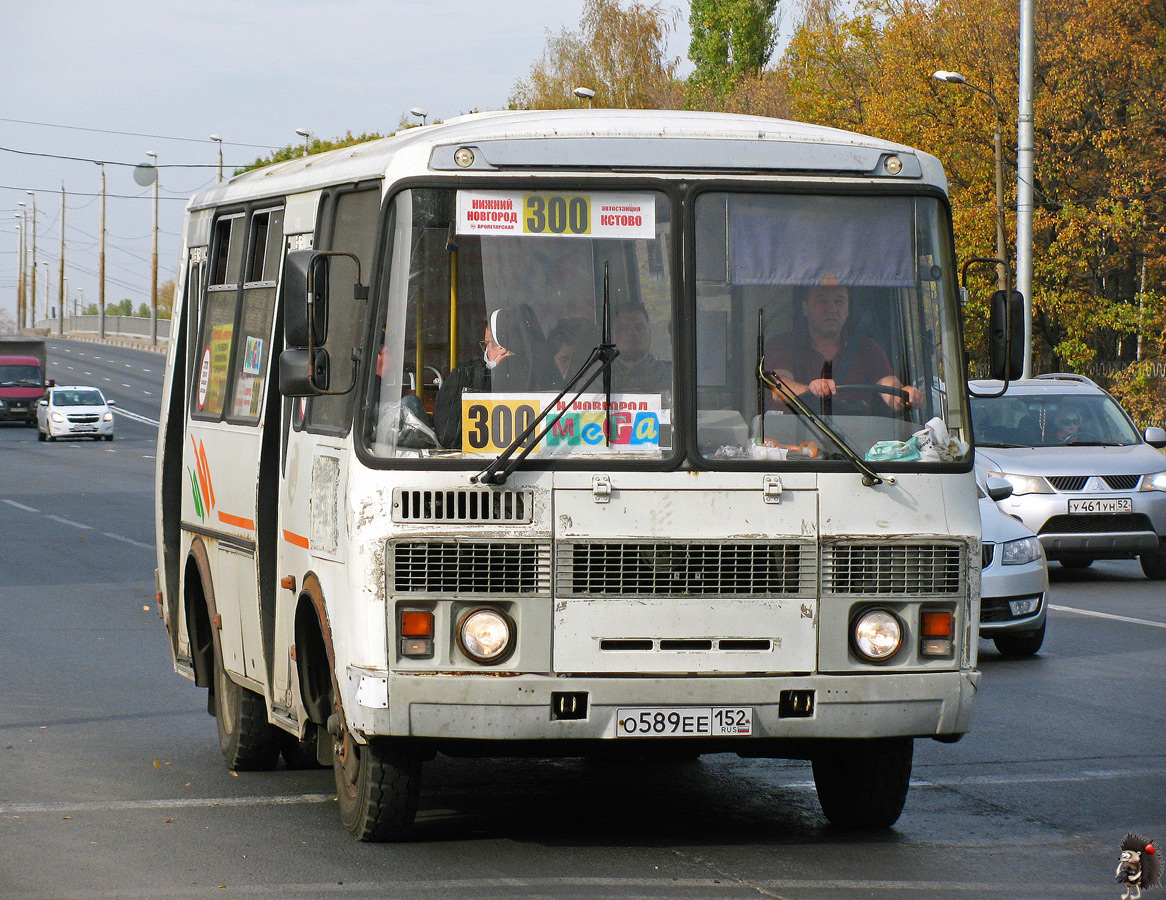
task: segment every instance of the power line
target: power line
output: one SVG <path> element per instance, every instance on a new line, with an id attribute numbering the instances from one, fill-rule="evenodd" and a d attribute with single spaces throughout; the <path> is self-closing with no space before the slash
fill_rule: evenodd
<path id="1" fill-rule="evenodd" d="M 135 168 L 144 163 L 130 163 L 117 161 L 96 159 L 27 151 L 18 150 L 6 147 L 0 147 L 0 151 L 26 156 L 59 159 L 92 163 L 100 165 L 108 165 Z M 191 168 L 218 169 L 218 163 L 209 164 L 169 164 L 155 165 L 154 168 Z M 237 169 L 242 166 L 232 166 Z"/>
<path id="2" fill-rule="evenodd" d="M 39 193 L 54 194 L 60 194 L 60 188 L 29 188 L 18 186 L 0 185 L 0 189 L 17 191 L 23 193 L 29 190 Z M 114 194 L 106 192 L 106 197 L 110 199 L 135 199 L 150 200 L 151 196 L 147 194 L 126 195 Z M 72 197 L 78 196 L 91 197 L 101 197 L 100 192 L 87 192 L 67 190 L 67 196 Z M 189 199 L 189 195 L 166 197 L 160 195 L 159 200 L 177 200 L 185 202 Z M 77 209 L 86 207 L 76 207 L 70 206 L 69 209 Z"/>
<path id="3" fill-rule="evenodd" d="M 179 137 L 93 128 L 0 117 L 0 122 L 6 122 L 55 128 L 125 136 L 145 137 L 155 139 L 197 143 L 202 144 L 214 144 L 219 142 L 206 139 Z M 224 145 L 228 146 L 247 147 L 261 149 L 274 150 L 281 149 L 273 146 L 223 141 Z"/>

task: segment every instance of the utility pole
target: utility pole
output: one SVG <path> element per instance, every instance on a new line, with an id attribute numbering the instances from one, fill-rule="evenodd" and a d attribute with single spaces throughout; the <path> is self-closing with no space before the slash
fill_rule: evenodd
<path id="1" fill-rule="evenodd" d="M 104 164 L 98 163 L 101 169 L 100 214 L 99 263 L 99 336 L 101 340 L 105 340 L 105 241 L 106 231 L 105 224 L 106 202 L 106 184 Z"/>
<path id="2" fill-rule="evenodd" d="M 57 311 L 58 319 L 58 334 L 64 334 L 65 281 L 65 228 L 66 206 L 66 193 L 64 184 L 62 181 L 61 196 L 60 229 L 59 278 L 58 303 Z"/>
<path id="3" fill-rule="evenodd" d="M 1033 301 L 1033 265 L 1034 123 L 1033 110 L 1035 58 L 1034 13 L 1035 0 L 1020 0 L 1019 51 L 1019 89 L 1017 159 L 1017 288 L 1024 298 L 1024 360 L 1022 377 L 1026 379 L 1033 376 L 1032 355 Z"/>
<path id="4" fill-rule="evenodd" d="M 16 217 L 21 220 L 18 226 L 19 232 L 19 251 L 18 255 L 19 269 L 19 279 L 17 297 L 17 331 L 22 330 L 25 326 L 26 313 L 25 309 L 26 299 L 26 237 L 25 232 L 27 217 L 27 211 L 23 209 Z M 24 207 L 24 203 L 20 201 L 19 206 Z"/>
<path id="5" fill-rule="evenodd" d="M 158 215 L 159 193 L 159 181 L 157 165 L 157 153 L 148 150 L 146 155 L 154 161 L 153 197 L 153 216 L 151 274 L 151 327 L 152 345 L 157 346 L 158 257 Z"/>
<path id="6" fill-rule="evenodd" d="M 36 197 L 35 192 L 31 191 L 25 192 L 32 197 L 32 210 L 33 214 L 31 238 L 32 238 L 31 283 L 30 294 L 31 302 L 28 307 L 30 321 L 29 325 L 35 328 L 35 320 L 37 296 L 37 287 L 36 274 L 37 268 L 36 235 L 37 230 Z"/>

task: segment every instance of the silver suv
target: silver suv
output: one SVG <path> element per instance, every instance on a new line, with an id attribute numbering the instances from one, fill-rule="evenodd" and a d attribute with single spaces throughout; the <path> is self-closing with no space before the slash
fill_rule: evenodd
<path id="1" fill-rule="evenodd" d="M 1038 535 L 1048 558 L 1068 568 L 1085 568 L 1096 559 L 1138 558 L 1148 579 L 1166 579 L 1166 457 L 1159 448 L 1166 446 L 1166 430 L 1148 427 L 1143 436 L 1114 398 L 1083 375 L 1056 374 L 1010 383 L 1004 396 L 974 397 L 999 391 L 1000 382 L 972 382 L 971 407 L 978 462 L 988 474 L 1004 478 L 1014 486 L 1012 495 L 998 504 L 1002 510 L 1020 520 Z"/>

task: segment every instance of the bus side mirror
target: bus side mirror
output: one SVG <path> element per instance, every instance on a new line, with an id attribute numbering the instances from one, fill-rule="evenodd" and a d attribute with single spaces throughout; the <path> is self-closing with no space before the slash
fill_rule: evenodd
<path id="1" fill-rule="evenodd" d="M 1024 299 L 1020 292 L 1013 290 L 1009 292 L 996 291 L 991 300 L 989 326 L 990 375 L 992 379 L 1009 381 L 1019 379 L 1022 375 L 1025 355 L 1024 340 Z"/>
<path id="2" fill-rule="evenodd" d="M 284 350 L 279 356 L 279 388 L 281 395 L 291 397 L 308 397 L 327 392 L 330 378 L 329 357 L 327 351 L 320 349 L 310 351 L 305 348 L 290 348 Z"/>
<path id="3" fill-rule="evenodd" d="M 284 308 L 284 333 L 287 346 L 296 348 L 319 347 L 325 343 L 327 335 L 329 257 L 310 251 L 290 251 L 286 257 L 283 276 Z"/>

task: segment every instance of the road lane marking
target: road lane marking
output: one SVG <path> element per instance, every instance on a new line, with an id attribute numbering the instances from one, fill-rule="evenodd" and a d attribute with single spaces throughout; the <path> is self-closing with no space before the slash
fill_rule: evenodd
<path id="1" fill-rule="evenodd" d="M 166 798 L 154 799 L 0 804 L 0 815 L 8 816 L 39 813 L 123 811 L 182 808 L 242 807 L 256 805 L 289 805 L 330 802 L 336 799 L 335 793 L 305 793 L 289 795 L 254 795 L 238 797 Z M 1142 778 L 1161 774 L 1161 768 L 1138 768 L 1140 769 L 1082 771 L 1070 774 L 1002 775 L 967 776 L 944 780 L 911 779 L 910 787 L 947 789 L 963 786 L 1052 783 L 1084 783 L 1099 779 Z M 809 780 L 779 784 L 779 788 L 814 790 L 814 781 Z"/>
<path id="2" fill-rule="evenodd" d="M 365 897 L 406 896 L 447 898 L 453 896 L 474 898 L 501 895 L 516 898 L 627 896 L 643 898 L 727 897 L 764 895 L 777 896 L 776 892 L 841 890 L 866 892 L 879 897 L 889 891 L 908 891 L 937 896 L 960 893 L 976 896 L 1017 893 L 1015 880 L 1003 882 L 935 880 L 752 879 L 745 881 L 728 875 L 717 878 L 666 878 L 537 876 L 415 880 L 354 881 L 346 878 L 338 885 L 336 879 L 319 883 L 285 883 L 231 884 L 231 897 Z M 123 900 L 158 900 L 210 896 L 210 892 L 181 885 L 159 885 L 147 889 L 119 888 L 115 895 Z M 52 896 L 61 900 L 107 900 L 112 894 L 107 890 L 54 888 Z M 1093 899 L 1098 895 L 1096 883 L 1055 884 L 1058 895 Z"/>
<path id="3" fill-rule="evenodd" d="M 46 514 L 45 517 L 52 520 L 81 529 L 88 530 L 93 530 L 91 526 L 76 522 L 56 515 Z"/>
<path id="4" fill-rule="evenodd" d="M 237 807 L 261 805 L 286 805 L 331 802 L 336 799 L 335 793 L 309 793 L 296 795 L 259 795 L 235 797 L 182 798 L 146 800 L 100 801 L 83 801 L 71 803 L 15 804 L 0 805 L 0 815 L 15 815 L 37 813 L 121 811 L 147 809 Z"/>
<path id="5" fill-rule="evenodd" d="M 1106 613 L 1095 611 L 1050 604 L 1050 610 L 1061 611 L 1085 616 L 1089 616 L 1124 622 L 1133 624 L 1137 624 L 1166 629 L 1166 623 Z"/>
<path id="6" fill-rule="evenodd" d="M 20 510 L 44 516 L 45 518 L 83 530 L 94 530 L 93 526 L 86 525 L 66 518 L 41 512 L 42 511 L 6 498 L 0 498 L 5 503 Z M 154 545 L 139 542 L 125 536 L 112 533 L 100 532 L 102 536 L 143 549 L 152 551 L 156 549 Z"/>
<path id="7" fill-rule="evenodd" d="M 115 416 L 119 415 L 131 420 L 156 427 L 159 425 L 159 421 L 147 417 L 137 413 L 132 412 L 119 406 L 112 407 Z"/>
<path id="8" fill-rule="evenodd" d="M 102 536 L 140 548 L 149 550 L 153 550 L 157 549 L 153 545 L 141 543 L 124 536 L 111 533 L 102 532 Z"/>

